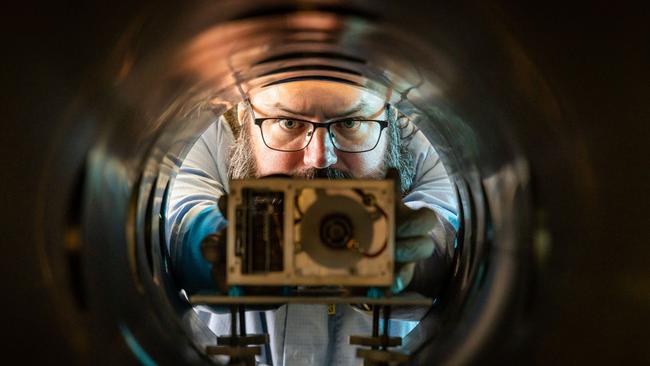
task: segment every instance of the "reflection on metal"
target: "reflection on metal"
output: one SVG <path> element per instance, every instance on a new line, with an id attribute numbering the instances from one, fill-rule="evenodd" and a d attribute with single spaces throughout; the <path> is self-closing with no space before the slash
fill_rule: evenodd
<path id="1" fill-rule="evenodd" d="M 123 324 L 119 324 L 119 328 L 124 340 L 138 360 L 143 366 L 155 366 L 157 365 L 149 355 L 142 347 L 139 343 L 136 338 L 131 332 L 128 327 Z"/>

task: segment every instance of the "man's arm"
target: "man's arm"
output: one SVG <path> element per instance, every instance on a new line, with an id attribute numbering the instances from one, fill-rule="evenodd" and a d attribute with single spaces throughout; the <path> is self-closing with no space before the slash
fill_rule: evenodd
<path id="1" fill-rule="evenodd" d="M 206 130 L 191 149 L 184 161 L 176 177 L 169 201 L 169 212 L 167 224 L 171 259 L 174 274 L 179 286 L 191 294 L 202 289 L 211 289 L 215 288 L 211 272 L 211 265 L 203 257 L 200 249 L 201 241 L 208 235 L 225 227 L 226 223 L 217 206 L 218 199 L 227 192 L 227 162 L 228 152 L 233 140 L 232 134 L 227 124 L 220 120 Z"/>
<path id="2" fill-rule="evenodd" d="M 455 227 L 457 226 L 457 220 L 458 204 L 455 190 L 450 180 L 447 172 L 443 164 L 438 155 L 422 132 L 417 132 L 409 145 L 409 150 L 413 155 L 415 162 L 415 175 L 410 192 L 403 198 L 403 202 L 410 208 L 415 210 L 424 207 L 432 209 Z"/>
<path id="3" fill-rule="evenodd" d="M 411 209 L 430 209 L 436 213 L 434 220 L 433 227 L 429 234 L 433 243 L 433 253 L 429 257 L 416 261 L 412 279 L 405 288 L 405 292 L 413 291 L 429 297 L 435 297 L 446 279 L 448 275 L 452 260 L 458 225 L 457 204 L 456 192 L 438 155 L 424 135 L 419 131 L 408 146 L 414 157 L 416 166 L 416 173 L 411 190 L 403 199 L 404 204 Z"/>

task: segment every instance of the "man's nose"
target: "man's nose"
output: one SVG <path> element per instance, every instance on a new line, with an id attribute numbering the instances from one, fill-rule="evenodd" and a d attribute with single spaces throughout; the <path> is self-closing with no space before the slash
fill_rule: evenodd
<path id="1" fill-rule="evenodd" d="M 317 128 L 314 132 L 312 139 L 309 144 L 305 149 L 304 156 L 304 164 L 310 167 L 318 168 L 320 169 L 329 167 L 337 162 L 336 152 L 331 140 L 326 129 L 324 128 Z"/>

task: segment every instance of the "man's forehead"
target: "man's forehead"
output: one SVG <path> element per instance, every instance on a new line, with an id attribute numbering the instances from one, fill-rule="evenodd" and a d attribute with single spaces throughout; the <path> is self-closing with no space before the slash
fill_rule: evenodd
<path id="1" fill-rule="evenodd" d="M 351 85 L 329 81 L 303 80 L 270 86 L 263 89 L 251 96 L 251 101 L 257 113 L 265 115 L 287 114 L 315 118 L 334 118 L 352 116 L 376 117 L 383 111 L 386 101 L 368 90 Z"/>

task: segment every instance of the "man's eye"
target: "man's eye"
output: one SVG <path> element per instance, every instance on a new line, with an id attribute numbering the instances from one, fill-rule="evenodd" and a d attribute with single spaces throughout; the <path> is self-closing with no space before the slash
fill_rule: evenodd
<path id="1" fill-rule="evenodd" d="M 283 119 L 279 121 L 279 123 L 283 128 L 288 129 L 295 129 L 301 127 L 302 123 L 294 120 L 287 119 Z"/>
<path id="2" fill-rule="evenodd" d="M 347 121 L 343 121 L 339 123 L 339 126 L 345 129 L 353 129 L 359 126 L 360 122 L 359 121 L 349 120 Z"/>

